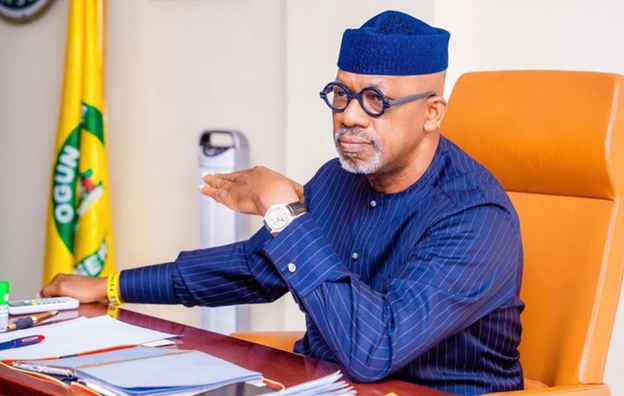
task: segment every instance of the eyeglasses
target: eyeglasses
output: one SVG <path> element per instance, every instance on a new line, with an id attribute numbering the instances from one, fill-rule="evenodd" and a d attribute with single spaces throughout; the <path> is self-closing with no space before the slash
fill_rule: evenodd
<path id="1" fill-rule="evenodd" d="M 379 117 L 384 114 L 387 109 L 393 106 L 435 96 L 434 92 L 428 92 L 416 94 L 393 100 L 387 99 L 380 90 L 374 87 L 367 87 L 363 89 L 358 93 L 352 92 L 345 86 L 338 82 L 331 82 L 320 92 L 320 96 L 331 109 L 335 112 L 341 113 L 345 110 L 353 99 L 357 99 L 363 110 L 369 115 L 373 117 Z"/>

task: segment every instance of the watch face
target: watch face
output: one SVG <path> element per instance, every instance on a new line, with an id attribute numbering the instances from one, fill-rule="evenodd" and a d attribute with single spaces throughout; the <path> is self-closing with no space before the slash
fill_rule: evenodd
<path id="1" fill-rule="evenodd" d="M 288 224 L 289 218 L 288 213 L 286 209 L 282 207 L 278 207 L 270 210 L 266 215 L 265 219 L 269 227 L 274 230 L 279 230 L 283 228 Z"/>

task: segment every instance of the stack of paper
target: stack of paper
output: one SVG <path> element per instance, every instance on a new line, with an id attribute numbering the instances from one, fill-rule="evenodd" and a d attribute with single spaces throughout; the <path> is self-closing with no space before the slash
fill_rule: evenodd
<path id="1" fill-rule="evenodd" d="M 18 367 L 46 373 L 76 376 L 95 388 L 112 389 L 115 394 L 136 396 L 151 395 L 193 394 L 241 382 L 262 380 L 261 374 L 244 369 L 228 362 L 198 351 L 134 347 L 109 352 L 44 361 L 21 361 Z M 0 351 L 0 359 L 29 360 L 67 356 L 115 347 L 151 343 L 177 336 L 131 325 L 106 316 L 91 318 L 80 318 L 65 322 L 0 334 L 0 342 L 35 335 L 44 335 L 46 340 L 36 345 Z M 268 395 L 291 396 L 348 396 L 357 394 L 354 389 L 340 379 L 340 371 L 323 378 L 297 385 Z"/>
<path id="2" fill-rule="evenodd" d="M 206 391 L 235 383 L 262 380 L 261 374 L 243 368 L 200 351 L 171 349 L 162 349 L 142 347 L 135 347 L 121 350 L 49 361 L 28 361 L 18 363 L 18 367 L 33 371 L 71 375 L 102 388 L 112 391 L 117 394 L 136 396 L 145 395 L 168 395 L 194 391 Z"/>
<path id="3" fill-rule="evenodd" d="M 358 393 L 344 381 L 338 381 L 342 375 L 338 370 L 337 372 L 322 378 L 293 386 L 281 391 L 266 394 L 265 396 L 346 396 L 356 395 Z"/>
<path id="4" fill-rule="evenodd" d="M 105 315 L 89 319 L 82 317 L 74 320 L 5 333 L 0 333 L 0 342 L 9 341 L 15 339 L 33 335 L 42 335 L 46 337 L 41 343 L 24 347 L 0 351 L 0 359 L 30 359 L 53 358 L 120 346 L 136 345 L 178 336 L 147 329 L 125 323 Z"/>

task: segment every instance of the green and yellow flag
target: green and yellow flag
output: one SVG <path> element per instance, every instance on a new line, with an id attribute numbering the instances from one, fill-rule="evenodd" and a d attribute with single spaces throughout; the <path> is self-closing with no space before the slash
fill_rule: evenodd
<path id="1" fill-rule="evenodd" d="M 71 0 L 69 15 L 62 103 L 53 166 L 51 194 L 48 213 L 44 277 L 43 282 L 47 283 L 58 273 L 74 273 L 92 276 L 105 276 L 114 271 L 114 256 L 108 171 L 103 118 L 104 105 L 103 80 L 103 28 L 104 0 Z"/>

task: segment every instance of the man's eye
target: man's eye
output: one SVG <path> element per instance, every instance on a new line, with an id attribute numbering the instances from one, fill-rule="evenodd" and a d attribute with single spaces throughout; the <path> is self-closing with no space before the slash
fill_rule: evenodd
<path id="1" fill-rule="evenodd" d="M 339 97 L 342 97 L 346 96 L 346 92 L 345 92 L 342 90 L 337 90 L 333 92 L 335 93 L 334 94 Z"/>
<path id="2" fill-rule="evenodd" d="M 367 100 L 371 102 L 372 103 L 383 103 L 383 98 L 381 95 L 374 92 L 370 92 L 370 90 L 367 95 Z"/>

